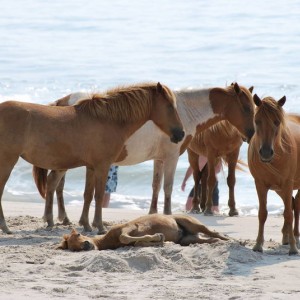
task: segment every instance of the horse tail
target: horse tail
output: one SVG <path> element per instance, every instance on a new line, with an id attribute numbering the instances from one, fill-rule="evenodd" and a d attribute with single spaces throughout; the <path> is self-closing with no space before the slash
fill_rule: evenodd
<path id="1" fill-rule="evenodd" d="M 237 164 L 235 169 L 243 172 L 245 172 L 247 171 L 243 168 L 248 168 L 248 164 L 243 161 L 244 160 L 238 159 Z M 222 168 L 223 166 L 227 166 L 228 164 L 227 159 L 226 161 L 226 156 L 220 158 L 222 164 Z"/>
<path id="2" fill-rule="evenodd" d="M 42 198 L 46 199 L 47 185 L 47 180 L 48 170 L 46 169 L 44 169 L 34 166 L 32 171 L 34 180 L 38 190 Z"/>

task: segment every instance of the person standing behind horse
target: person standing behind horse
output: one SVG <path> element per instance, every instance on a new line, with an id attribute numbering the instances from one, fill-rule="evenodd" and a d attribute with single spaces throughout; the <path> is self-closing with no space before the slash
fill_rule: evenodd
<path id="1" fill-rule="evenodd" d="M 112 165 L 109 170 L 109 171 L 105 188 L 105 192 L 104 194 L 102 207 L 105 208 L 106 208 L 109 206 L 110 198 L 112 192 L 116 192 L 117 185 L 118 181 L 118 166 L 116 166 Z"/>
<path id="2" fill-rule="evenodd" d="M 219 197 L 218 180 L 216 180 L 216 184 L 214 189 L 213 192 L 213 202 L 212 211 L 215 213 L 219 213 Z M 191 166 L 189 166 L 187 170 L 181 186 L 182 191 L 186 191 L 185 190 L 186 183 L 189 177 L 193 174 L 193 170 Z M 192 207 L 192 202 L 194 194 L 194 187 L 193 187 L 188 196 L 185 207 L 187 211 L 190 211 Z M 203 155 L 199 155 L 198 162 L 199 170 L 202 171 L 206 166 L 207 162 L 207 158 Z M 220 172 L 222 165 L 221 161 L 219 161 L 215 168 L 215 173 L 217 174 Z M 198 197 L 202 196 L 201 195 L 201 183 L 199 183 L 199 193 Z"/>

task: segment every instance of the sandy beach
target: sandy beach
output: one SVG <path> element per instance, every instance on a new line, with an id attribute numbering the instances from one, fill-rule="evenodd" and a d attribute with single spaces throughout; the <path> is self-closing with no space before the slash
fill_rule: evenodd
<path id="1" fill-rule="evenodd" d="M 83 252 L 77 253 L 68 251 L 54 250 L 64 233 L 69 233 L 72 227 L 79 229 L 78 222 L 81 211 L 79 206 L 66 206 L 69 216 L 73 223 L 71 226 L 56 225 L 52 231 L 47 231 L 41 216 L 43 212 L 43 203 L 3 202 L 4 210 L 7 222 L 14 234 L 10 235 L 0 234 L 1 269 L 0 292 L 0 299 L 129 299 L 300 299 L 300 255 L 288 256 L 288 246 L 281 246 L 281 228 L 283 221 L 283 216 L 270 216 L 267 221 L 265 233 L 266 241 L 263 254 L 251 251 L 257 232 L 258 222 L 257 217 L 231 217 L 221 216 L 207 217 L 200 215 L 194 215 L 211 228 L 244 242 L 245 246 L 236 241 L 222 242 L 211 245 L 206 244 L 183 247 L 168 242 L 162 247 L 137 248 L 127 247 L 116 250 Z M 126 221 L 147 213 L 141 210 L 108 209 L 104 209 L 104 219 L 109 225 Z M 93 208 L 90 217 L 92 219 Z"/>

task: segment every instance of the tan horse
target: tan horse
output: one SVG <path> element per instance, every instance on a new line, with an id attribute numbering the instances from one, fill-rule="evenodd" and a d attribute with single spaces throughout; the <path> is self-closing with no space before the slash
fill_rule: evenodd
<path id="1" fill-rule="evenodd" d="M 103 236 L 93 238 L 81 235 L 74 228 L 70 235 L 64 235 L 61 243 L 56 249 L 68 249 L 72 251 L 78 251 L 115 249 L 126 246 L 152 246 L 163 245 L 164 241 L 174 242 L 183 246 L 187 246 L 191 244 L 202 243 L 214 243 L 222 240 L 226 241 L 230 239 L 218 233 L 210 230 L 198 220 L 188 215 L 175 215 L 171 216 L 155 214 L 150 215 L 146 215 L 121 225 L 115 225 Z M 201 238 L 198 234 L 200 233 L 204 234 L 210 238 Z"/>
<path id="2" fill-rule="evenodd" d="M 229 216 L 239 215 L 235 205 L 234 189 L 236 180 L 235 176 L 235 172 L 237 165 L 240 148 L 243 142 L 241 135 L 238 130 L 227 121 L 221 121 L 202 132 L 195 135 L 188 148 L 188 156 L 190 164 L 193 169 L 193 175 L 195 184 L 193 202 L 191 212 L 200 212 L 199 202 L 202 210 L 203 210 L 205 215 L 212 215 L 213 213 L 211 209 L 213 192 L 216 182 L 215 167 L 220 159 L 224 160 L 228 166 L 228 171 L 227 184 L 229 188 L 229 198 L 228 205 L 230 209 Z M 207 156 L 207 168 L 202 172 L 201 181 L 201 201 L 199 201 L 199 187 L 200 177 L 198 162 L 199 155 Z"/>
<path id="3" fill-rule="evenodd" d="M 86 185 L 92 185 L 95 190 L 96 207 L 93 224 L 101 233 L 104 229 L 102 219 L 102 202 L 107 175 L 110 166 L 120 154 L 126 140 L 140 127 L 147 121 L 151 120 L 161 128 L 175 143 L 181 141 L 184 136 L 183 127 L 176 109 L 176 98 L 170 89 L 159 84 L 143 84 L 113 89 L 99 95 L 95 95 L 90 99 L 83 100 L 76 105 L 67 107 L 50 106 L 12 101 L 8 101 L 0 104 L 0 134 L 2 142 L 0 146 L 0 159 L 1 163 L 0 176 L 0 195 L 2 195 L 5 184 L 13 168 L 20 156 L 30 163 L 44 169 L 64 170 L 81 166 L 86 166 L 89 170 L 93 170 L 93 175 L 96 179 L 95 183 L 88 180 Z M 5 233 L 10 233 L 5 221 L 0 201 L 0 227 Z"/>
<path id="4" fill-rule="evenodd" d="M 248 163 L 250 171 L 254 178 L 259 202 L 259 210 L 258 214 L 259 222 L 259 229 L 256 244 L 252 250 L 263 252 L 264 234 L 264 225 L 267 218 L 267 196 L 268 190 L 274 190 L 282 199 L 284 203 L 284 225 L 282 229 L 283 237 L 282 244 L 290 244 L 289 254 L 294 254 L 298 253 L 296 242 L 299 244 L 299 219 L 300 203 L 299 190 L 293 205 L 292 197 L 293 190 L 300 188 L 300 126 L 299 117 L 285 115 L 284 111 L 282 108 L 286 100 L 285 96 L 277 101 L 270 97 L 267 97 L 262 100 L 255 94 L 254 99 L 257 109 L 255 116 L 256 129 L 255 134 L 251 140 L 248 150 Z M 293 206 L 294 206 L 295 219 L 294 232 L 293 230 Z"/>
<path id="5" fill-rule="evenodd" d="M 165 197 L 164 214 L 171 214 L 171 196 L 176 166 L 180 155 L 184 152 L 190 141 L 197 131 L 201 131 L 222 120 L 227 120 L 238 129 L 245 138 L 250 139 L 254 132 L 253 115 L 254 117 L 254 105 L 252 97 L 252 88 L 248 89 L 235 83 L 225 89 L 221 88 L 215 88 L 195 90 L 182 90 L 175 93 L 177 100 L 177 107 L 180 118 L 183 123 L 186 133 L 186 138 L 182 143 L 172 144 L 152 122 L 148 122 L 128 139 L 119 157 L 115 160 L 114 164 L 121 166 L 131 165 L 154 159 L 153 184 L 153 192 L 151 205 L 149 213 L 157 213 L 157 206 L 158 196 L 161 186 L 162 178 L 164 178 L 164 185 Z M 53 226 L 53 196 L 58 183 L 63 174 L 56 171 L 49 174 L 47 183 L 47 171 L 35 167 L 33 171 L 36 179 L 37 185 L 42 197 L 46 198 L 46 204 L 44 218 L 48 223 L 49 227 Z M 60 220 L 64 220 L 64 223 L 68 223 L 68 218 L 65 211 L 62 192 L 64 179 L 57 188 L 57 196 Z M 84 197 L 84 202 L 83 219 L 88 221 L 88 214 L 89 206 L 93 196 L 93 186 L 86 186 Z M 68 105 L 72 104 L 82 97 L 83 93 L 75 93 L 58 100 L 53 105 Z M 85 231 L 92 231 L 87 221 L 83 226 Z M 87 177 L 94 175 L 87 170 Z"/>

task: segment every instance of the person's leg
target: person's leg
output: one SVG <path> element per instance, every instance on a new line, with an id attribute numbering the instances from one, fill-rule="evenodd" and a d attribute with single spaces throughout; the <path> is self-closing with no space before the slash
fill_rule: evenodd
<path id="1" fill-rule="evenodd" d="M 188 196 L 185 207 L 186 207 L 186 211 L 190 211 L 192 207 L 192 202 L 194 194 L 194 187 L 193 187 Z"/>
<path id="2" fill-rule="evenodd" d="M 102 207 L 105 208 L 107 208 L 109 205 L 110 199 L 110 195 L 112 194 L 108 193 L 105 192 L 104 194 Z"/>

